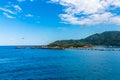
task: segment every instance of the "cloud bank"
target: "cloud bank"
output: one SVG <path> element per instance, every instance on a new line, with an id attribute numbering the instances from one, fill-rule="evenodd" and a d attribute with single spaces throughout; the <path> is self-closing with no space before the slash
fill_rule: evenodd
<path id="1" fill-rule="evenodd" d="M 120 0 L 51 0 L 52 3 L 57 3 L 65 7 L 64 12 L 64 13 L 59 15 L 63 22 L 66 23 L 78 25 L 94 25 L 103 23 L 108 24 L 119 24 L 120 26 L 120 12 L 119 14 L 115 12 L 120 8 Z"/>

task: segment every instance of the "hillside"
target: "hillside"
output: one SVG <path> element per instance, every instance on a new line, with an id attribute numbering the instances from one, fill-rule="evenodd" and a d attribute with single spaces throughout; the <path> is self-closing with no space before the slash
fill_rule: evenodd
<path id="1" fill-rule="evenodd" d="M 120 31 L 107 31 L 99 34 L 95 34 L 88 37 L 84 39 L 79 40 L 82 42 L 86 42 L 89 43 L 93 45 L 100 45 L 113 46 L 120 46 Z"/>
<path id="2" fill-rule="evenodd" d="M 71 47 L 82 47 L 86 46 L 91 47 L 92 45 L 96 45 L 111 46 L 120 46 L 120 31 L 105 31 L 107 32 L 92 34 L 94 35 L 89 36 L 86 38 L 78 40 L 64 40 L 56 41 L 48 45 L 48 46 L 52 47 L 56 46 L 68 48 Z"/>
<path id="3" fill-rule="evenodd" d="M 92 45 L 85 42 L 81 42 L 80 40 L 59 40 L 61 41 L 56 41 L 48 45 L 49 47 L 53 47 L 57 46 L 65 48 L 76 47 L 76 48 L 79 47 L 85 47 L 86 46 L 91 47 Z"/>

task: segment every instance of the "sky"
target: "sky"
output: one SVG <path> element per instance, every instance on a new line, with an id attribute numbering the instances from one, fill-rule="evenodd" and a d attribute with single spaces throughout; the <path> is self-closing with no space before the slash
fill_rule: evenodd
<path id="1" fill-rule="evenodd" d="M 0 45 L 41 45 L 48 44 L 57 40 L 76 39 L 81 39 L 93 34 L 98 33 L 100 33 L 106 31 L 120 31 L 120 0 L 0 0 Z"/>

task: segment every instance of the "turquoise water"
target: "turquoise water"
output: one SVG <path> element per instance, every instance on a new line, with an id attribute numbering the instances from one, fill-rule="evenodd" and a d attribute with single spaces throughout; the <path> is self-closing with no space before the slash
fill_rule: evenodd
<path id="1" fill-rule="evenodd" d="M 98 51 L 80 50 L 73 49 L 65 50 L 56 50 L 38 49 L 16 49 L 13 47 L 0 47 L 0 80 L 120 80 L 120 51 Z"/>

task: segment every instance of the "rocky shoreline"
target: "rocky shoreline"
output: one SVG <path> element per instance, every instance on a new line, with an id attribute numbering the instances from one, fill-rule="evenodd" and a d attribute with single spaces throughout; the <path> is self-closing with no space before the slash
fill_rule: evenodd
<path id="1" fill-rule="evenodd" d="M 74 47 L 66 48 L 55 46 L 55 47 L 41 46 L 16 46 L 16 49 L 49 49 L 60 50 L 71 49 L 84 50 L 88 50 L 101 51 L 120 51 L 120 48 L 104 48 L 103 46 L 103 48 L 89 47 L 77 47 L 79 48 Z"/>

